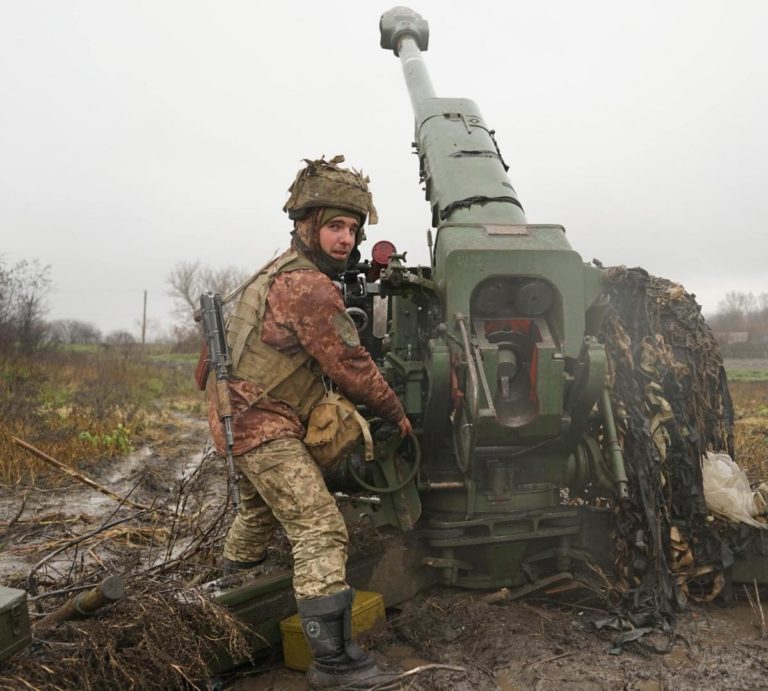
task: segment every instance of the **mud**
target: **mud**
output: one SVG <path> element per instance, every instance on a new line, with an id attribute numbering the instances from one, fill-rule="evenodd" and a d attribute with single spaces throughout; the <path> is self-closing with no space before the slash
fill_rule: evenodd
<path id="1" fill-rule="evenodd" d="M 636 642 L 619 654 L 612 654 L 613 644 L 610 635 L 595 631 L 594 620 L 601 614 L 580 609 L 564 609 L 545 603 L 485 604 L 480 598 L 458 593 L 440 593 L 429 598 L 419 606 L 403 632 L 411 644 L 425 658 L 464 666 L 467 671 L 451 680 L 450 687 L 457 689 L 497 688 L 504 689 L 644 689 L 761 688 L 766 670 L 765 648 L 760 647 L 752 613 L 748 606 L 737 605 L 725 616 L 717 608 L 691 611 L 682 617 L 670 642 L 664 634 Z M 751 647 L 736 642 L 758 644 Z"/>
<path id="2" fill-rule="evenodd" d="M 119 501 L 67 476 L 53 472 L 35 487 L 20 487 L 0 500 L 0 584 L 25 588 L 26 574 L 41 557 L 60 546 L 69 538 L 97 528 L 111 517 L 123 517 L 133 510 L 129 504 L 121 505 Z M 184 414 L 169 412 L 162 424 L 140 443 L 135 451 L 117 460 L 92 462 L 82 465 L 82 473 L 106 489 L 138 505 L 165 508 L 174 498 L 174 489 L 201 464 L 207 440 L 206 429 L 201 421 Z M 95 547 L 82 552 L 77 559 L 80 571 L 101 560 L 123 569 L 134 551 L 145 553 L 151 530 L 158 534 L 167 528 L 159 519 L 152 527 L 143 526 L 120 535 L 112 534 Z M 40 578 L 43 583 L 57 579 L 62 571 L 72 567 L 72 551 L 65 551 L 61 556 L 47 561 Z M 196 497 L 200 501 L 223 496 L 225 481 L 224 469 L 211 467 L 205 495 Z"/>
<path id="3" fill-rule="evenodd" d="M 401 611 L 389 613 L 386 632 L 367 640 L 388 663 L 402 670 L 425 670 L 403 680 L 402 688 L 421 691 L 454 690 L 544 691 L 621 689 L 629 691 L 697 691 L 701 689 L 764 689 L 768 672 L 768 641 L 761 634 L 759 616 L 744 602 L 693 609 L 681 615 L 671 641 L 666 635 L 654 635 L 627 646 L 620 654 L 612 654 L 612 636 L 595 630 L 594 621 L 602 613 L 540 601 L 490 604 L 483 601 L 485 595 L 438 589 L 412 602 Z M 292 691 L 304 688 L 302 674 L 280 668 L 279 659 L 256 675 L 239 681 L 233 688 L 248 690 Z M 441 667 L 462 668 L 455 672 Z"/>
<path id="4" fill-rule="evenodd" d="M 557 602 L 552 599 L 505 600 L 489 601 L 489 593 L 435 588 L 396 610 L 389 610 L 386 624 L 363 641 L 399 670 L 413 672 L 402 679 L 401 688 L 417 690 L 512 690 L 621 689 L 648 691 L 702 689 L 762 689 L 768 685 L 768 641 L 759 610 L 748 605 L 743 591 L 735 590 L 736 601 L 691 608 L 680 615 L 673 635 L 653 634 L 626 645 L 620 653 L 614 654 L 613 632 L 596 630 L 595 622 L 608 614 L 592 601 Z M 14 523 L 24 492 L 5 495 L 0 501 L 0 534 L 3 538 L 0 583 L 23 587 L 25 573 L 63 537 L 84 532 L 117 508 L 117 502 L 69 479 L 60 487 L 29 489 L 24 510 Z M 207 436 L 203 421 L 179 415 L 168 419 L 147 444 L 117 464 L 107 467 L 94 465 L 86 471 L 99 482 L 137 502 L 163 504 L 172 494 L 170 488 L 184 479 L 200 463 Z M 292 691 L 305 688 L 304 675 L 284 669 L 279 655 L 226 681 L 229 688 Z M 105 545 L 82 558 L 123 559 L 134 549 L 146 549 L 146 545 Z M 224 491 L 224 470 L 216 468 L 201 503 L 220 501 Z M 758 398 L 768 398 L 768 382 Z M 52 579 L 57 567 L 49 564 Z"/>

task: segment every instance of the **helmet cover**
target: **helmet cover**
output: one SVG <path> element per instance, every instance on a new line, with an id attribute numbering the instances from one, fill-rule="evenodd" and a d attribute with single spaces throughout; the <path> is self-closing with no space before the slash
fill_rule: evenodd
<path id="1" fill-rule="evenodd" d="M 377 213 L 372 201 L 372 196 L 368 188 L 369 178 L 355 169 L 342 168 L 338 164 L 344 162 L 344 155 L 338 155 L 327 161 L 323 158 L 315 160 L 303 159 L 307 165 L 298 172 L 289 190 L 290 197 L 282 208 L 292 220 L 300 220 L 307 217 L 311 209 L 321 207 L 330 207 L 348 210 L 361 218 L 363 223 L 376 224 L 378 220 Z"/>

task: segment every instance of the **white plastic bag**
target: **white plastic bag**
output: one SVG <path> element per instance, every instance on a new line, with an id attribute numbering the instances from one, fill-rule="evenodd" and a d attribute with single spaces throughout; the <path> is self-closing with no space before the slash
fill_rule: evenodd
<path id="1" fill-rule="evenodd" d="M 702 460 L 703 485 L 706 504 L 710 511 L 733 521 L 746 523 L 763 529 L 768 526 L 754 519 L 758 512 L 753 493 L 746 475 L 726 453 L 715 453 L 707 452 Z"/>

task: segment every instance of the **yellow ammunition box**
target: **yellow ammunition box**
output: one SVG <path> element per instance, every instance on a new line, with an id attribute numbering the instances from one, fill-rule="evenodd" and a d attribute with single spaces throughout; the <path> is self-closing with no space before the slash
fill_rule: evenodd
<path id="1" fill-rule="evenodd" d="M 281 621 L 280 625 L 285 667 L 301 671 L 307 670 L 312 661 L 312 656 L 301 627 L 299 615 L 296 614 Z M 374 592 L 356 591 L 353 602 L 352 611 L 352 635 L 356 636 L 370 629 L 379 621 L 385 620 L 385 609 L 382 595 Z"/>

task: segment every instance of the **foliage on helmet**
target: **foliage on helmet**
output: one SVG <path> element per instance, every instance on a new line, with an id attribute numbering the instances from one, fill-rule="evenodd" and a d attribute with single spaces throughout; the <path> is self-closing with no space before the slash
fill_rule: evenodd
<path id="1" fill-rule="evenodd" d="M 369 178 L 355 169 L 342 168 L 338 165 L 345 160 L 343 155 L 337 155 L 327 161 L 323 157 L 316 160 L 304 159 L 306 166 L 299 171 L 289 190 L 290 196 L 283 209 L 292 220 L 299 220 L 305 217 L 311 209 L 321 207 L 334 207 L 349 210 L 362 218 L 362 223 L 376 224 L 378 220 L 377 213 L 372 201 L 372 197 L 368 188 Z"/>

